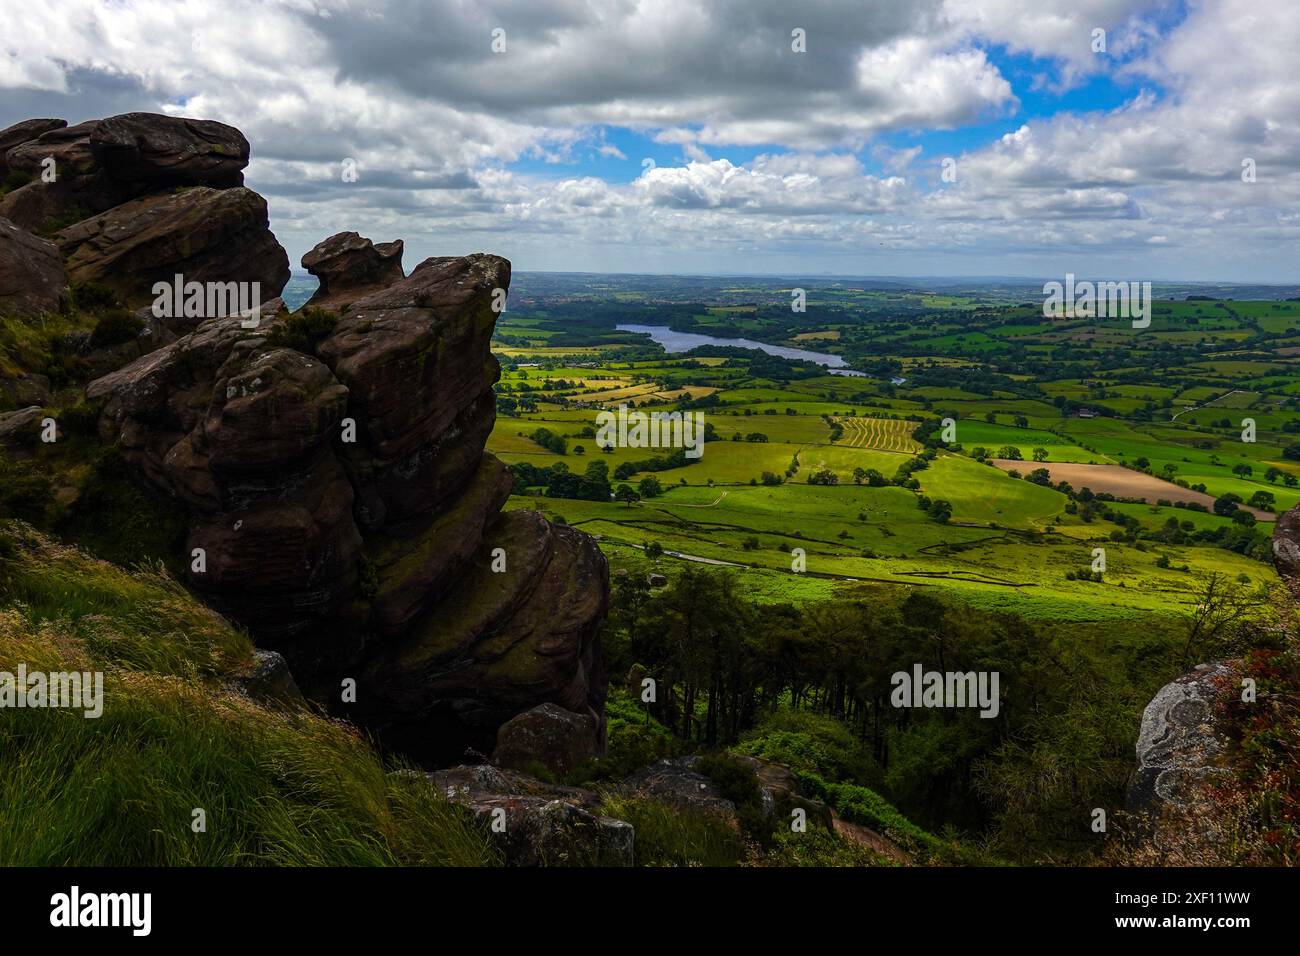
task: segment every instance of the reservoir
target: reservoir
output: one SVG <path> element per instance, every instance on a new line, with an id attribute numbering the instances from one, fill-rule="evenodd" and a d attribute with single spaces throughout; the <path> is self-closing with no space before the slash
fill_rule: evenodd
<path id="1" fill-rule="evenodd" d="M 615 329 L 622 331 L 647 334 L 670 354 L 683 353 L 702 345 L 725 346 L 760 350 L 768 354 L 785 358 L 812 362 L 826 367 L 831 374 L 860 377 L 867 377 L 865 373 L 848 368 L 842 356 L 790 347 L 778 346 L 743 338 L 722 338 L 704 334 L 675 331 L 665 326 L 651 326 L 635 324 L 618 324 Z"/>

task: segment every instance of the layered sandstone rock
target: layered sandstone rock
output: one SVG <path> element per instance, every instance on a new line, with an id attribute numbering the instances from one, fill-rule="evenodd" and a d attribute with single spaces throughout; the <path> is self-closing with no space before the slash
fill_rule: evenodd
<path id="1" fill-rule="evenodd" d="M 176 192 L 144 196 L 121 204 L 57 232 L 55 238 L 73 283 L 95 282 L 113 290 L 126 305 L 141 306 L 153 301 L 156 282 L 172 283 L 178 273 L 188 282 L 258 282 L 260 298 L 270 299 L 279 295 L 290 278 L 288 256 L 270 231 L 266 202 L 260 195 L 244 187 L 225 189 L 197 187 Z"/>
<path id="2" fill-rule="evenodd" d="M 5 157 L 8 152 L 18 146 L 37 139 L 45 133 L 66 127 L 68 123 L 63 119 L 42 118 L 33 118 L 20 122 L 0 131 L 0 181 L 12 171 Z"/>
<path id="3" fill-rule="evenodd" d="M 69 303 L 68 282 L 57 246 L 36 236 L 5 219 L 0 218 L 0 314 L 32 316 L 65 310 Z"/>
<path id="4" fill-rule="evenodd" d="M 376 245 L 354 232 L 342 232 L 323 241 L 302 257 L 302 266 L 319 281 L 319 287 L 306 304 L 343 312 L 354 302 L 404 277 L 401 262 L 404 244 L 401 240 Z"/>
<path id="5" fill-rule="evenodd" d="M 31 181 L 0 199 L 0 215 L 31 231 L 51 230 L 106 211 L 131 199 L 181 186 L 206 186 L 223 189 L 242 185 L 242 170 L 249 160 L 249 143 L 237 129 L 220 123 L 145 113 L 134 113 L 67 126 L 63 120 L 30 119 L 0 131 L 0 170 L 25 174 Z"/>
<path id="6" fill-rule="evenodd" d="M 30 120 L 0 132 L 5 169 L 30 179 L 0 199 L 16 223 L 0 223 L 0 308 L 31 315 L 67 306 L 69 284 L 87 303 L 135 308 L 140 334 L 93 351 L 73 333 L 65 344 L 99 375 L 86 389 L 87 401 L 100 404 L 100 432 L 140 481 L 190 515 L 185 560 L 193 588 L 285 657 L 304 692 L 419 758 L 459 760 L 467 748 L 491 753 L 500 726 L 545 704 L 554 708 L 545 741 L 515 728 L 503 752 L 524 763 L 530 740 L 565 767 L 603 749 L 605 682 L 597 634 L 608 602 L 607 566 L 592 539 L 527 512 L 501 513 L 513 486 L 506 466 L 483 451 L 495 420 L 496 361 L 489 352 L 496 312 L 510 281 L 510 263 L 491 255 L 431 258 L 404 274 L 401 241 L 377 244 L 354 233 L 339 233 L 316 246 L 302 262 L 321 282 L 311 308 L 291 317 L 277 297 L 289 279 L 288 258 L 269 229 L 266 202 L 241 184 L 250 144 L 235 128 L 205 121 L 136 113 L 69 126 L 58 120 Z M 154 315 L 155 284 L 176 282 L 206 293 L 199 307 Z M 27 408 L 10 430 L 25 437 L 49 388 L 34 378 L 11 390 Z M 260 283 L 261 312 L 242 316 L 228 287 Z M 556 727 L 572 730 L 572 740 L 557 740 Z M 355 698 L 340 691 L 354 680 Z"/>
<path id="7" fill-rule="evenodd" d="M 218 122 L 141 113 L 130 113 L 104 119 L 95 124 L 89 135 L 90 148 L 99 164 L 116 180 L 151 185 L 206 185 L 221 188 L 235 187 L 243 184 L 242 170 L 247 166 L 250 155 L 250 144 L 238 129 Z"/>
<path id="8" fill-rule="evenodd" d="M 605 684 L 597 634 L 607 603 L 608 567 L 591 538 L 527 512 L 500 513 L 512 487 L 508 470 L 483 449 L 496 414 L 492 387 L 500 373 L 489 347 L 495 320 L 492 303 L 510 282 L 509 262 L 482 254 L 425 260 L 413 272 L 352 301 L 348 310 L 312 342 L 302 332 L 318 314 L 288 316 L 273 305 L 252 330 L 235 317 L 209 320 L 169 345 L 90 385 L 87 398 L 104 403 L 100 427 L 141 477 L 191 508 L 190 554 L 203 557 L 190 582 L 217 607 L 248 626 L 259 642 L 283 652 L 305 692 L 374 730 L 393 747 L 432 761 L 459 759 L 467 747 L 490 753 L 500 726 L 544 703 L 569 716 L 576 737 L 562 750 L 567 764 L 603 749 Z M 355 701 L 341 699 L 340 684 L 350 677 L 356 684 Z"/>

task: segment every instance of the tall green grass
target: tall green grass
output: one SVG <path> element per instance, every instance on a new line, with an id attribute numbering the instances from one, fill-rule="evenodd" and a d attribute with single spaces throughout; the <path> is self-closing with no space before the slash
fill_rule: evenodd
<path id="1" fill-rule="evenodd" d="M 192 599 L 160 569 L 129 572 L 51 543 L 23 525 L 0 524 L 0 670 L 104 671 L 103 716 L 88 720 L 80 710 L 14 709 L 0 713 L 0 865 L 492 865 L 501 859 L 465 809 L 453 806 L 419 774 L 394 773 L 354 728 L 311 712 L 268 709 L 242 695 L 226 681 L 252 660 L 247 637 Z M 206 830 L 195 833 L 195 810 L 204 810 Z"/>

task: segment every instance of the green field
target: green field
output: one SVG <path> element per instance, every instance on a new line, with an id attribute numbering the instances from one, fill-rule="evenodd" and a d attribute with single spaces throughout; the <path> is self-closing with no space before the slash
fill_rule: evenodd
<path id="1" fill-rule="evenodd" d="M 561 308 L 510 318 L 511 347 L 498 350 L 505 369 L 497 394 L 526 403 L 499 417 L 488 446 L 506 462 L 584 474 L 594 460 L 606 463 L 611 493 L 653 476 L 660 492 L 632 501 L 546 497 L 544 485 L 514 497 L 510 507 L 536 507 L 598 536 L 614 567 L 640 572 L 700 561 L 730 566 L 762 600 L 809 602 L 881 582 L 941 590 L 981 608 L 1080 622 L 1185 613 L 1205 575 L 1218 571 L 1240 580 L 1272 580 L 1266 557 L 1267 520 L 1247 526 L 1229 516 L 1144 502 L 1088 502 L 1027 479 L 1038 461 L 1124 466 L 1219 497 L 1264 501 L 1264 516 L 1300 504 L 1300 447 L 1288 452 L 1300 430 L 1300 363 L 1256 358 L 1250 343 L 1300 323 L 1296 303 L 1157 302 L 1150 336 L 1117 326 L 1047 322 L 1026 306 L 992 306 L 959 297 L 836 294 L 822 302 L 838 319 L 792 321 L 754 306 L 710 305 L 691 311 L 700 330 L 776 341 L 893 363 L 902 382 L 877 375 L 853 378 L 775 368 L 740 356 L 677 356 L 620 342 L 553 353 L 554 333 L 567 331 Z M 670 449 L 598 448 L 589 431 L 598 412 L 632 400 L 643 411 L 683 411 L 692 398 L 714 431 L 700 460 L 652 471 L 622 472 Z M 1095 547 L 1107 548 L 1108 567 L 1102 583 L 1065 575 L 1089 565 Z M 540 426 L 566 438 L 567 454 L 554 454 L 528 436 Z M 1023 458 L 1020 479 L 974 459 L 978 456 Z M 1076 350 L 1058 369 L 1049 357 L 1062 346 Z M 653 541 L 667 552 L 653 563 L 641 549 Z M 940 421 L 955 421 L 954 441 L 941 440 Z M 1246 418 L 1255 422 L 1254 442 L 1242 441 Z M 804 569 L 792 571 L 794 549 L 803 549 Z M 519 349 L 519 335 L 535 339 L 538 349 Z"/>

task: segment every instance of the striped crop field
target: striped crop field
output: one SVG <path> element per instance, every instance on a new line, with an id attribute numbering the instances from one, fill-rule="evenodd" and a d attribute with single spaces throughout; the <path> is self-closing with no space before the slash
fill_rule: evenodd
<path id="1" fill-rule="evenodd" d="M 918 424 L 912 421 L 887 419 L 836 417 L 836 421 L 844 426 L 844 435 L 839 444 L 849 447 L 869 448 L 895 452 L 918 453 L 923 447 L 910 436 Z"/>

